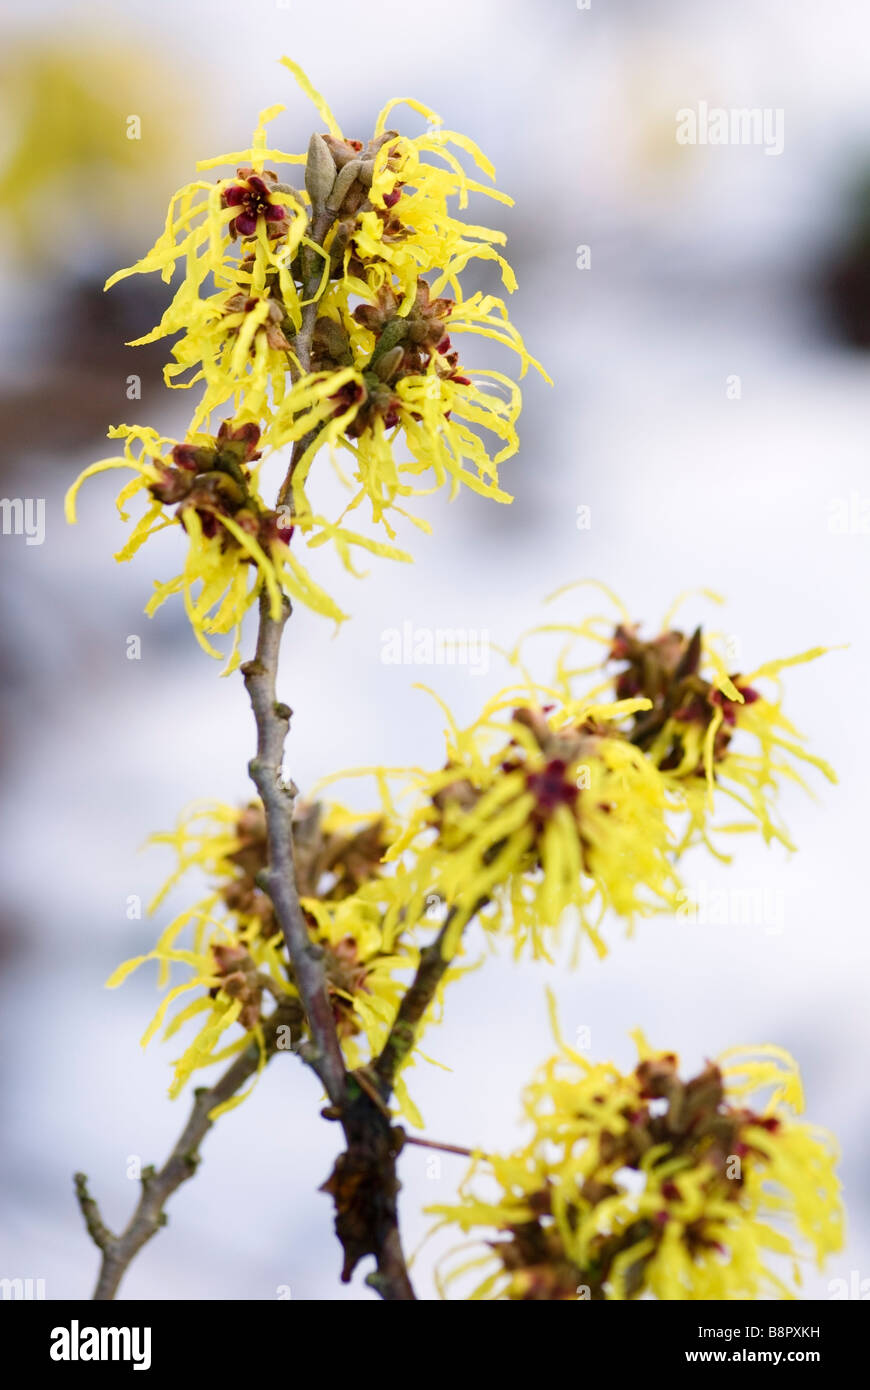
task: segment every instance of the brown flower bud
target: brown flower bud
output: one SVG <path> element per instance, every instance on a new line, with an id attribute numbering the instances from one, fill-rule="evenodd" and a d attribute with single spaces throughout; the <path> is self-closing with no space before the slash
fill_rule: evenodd
<path id="1" fill-rule="evenodd" d="M 162 466 L 160 479 L 149 484 L 149 490 L 154 498 L 166 505 L 170 505 L 183 500 L 190 492 L 194 484 L 194 475 L 191 470 L 173 468 Z"/>

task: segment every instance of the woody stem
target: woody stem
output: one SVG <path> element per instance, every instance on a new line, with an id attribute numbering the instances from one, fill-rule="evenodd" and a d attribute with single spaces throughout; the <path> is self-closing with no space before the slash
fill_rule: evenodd
<path id="1" fill-rule="evenodd" d="M 257 754 L 248 766 L 265 810 L 269 864 L 262 881 L 272 900 L 312 1038 L 296 1049 L 320 1077 L 345 1136 L 346 1150 L 339 1157 L 326 1187 L 335 1201 L 337 1232 L 345 1253 L 342 1278 L 347 1283 L 360 1259 L 373 1254 L 378 1269 L 367 1280 L 386 1301 L 407 1301 L 415 1298 L 404 1260 L 398 1228 L 396 1159 L 399 1146 L 388 1117 L 346 1071 L 328 991 L 324 949 L 311 939 L 299 899 L 295 868 L 292 826 L 296 787 L 282 775 L 283 751 L 292 711 L 276 700 L 276 682 L 281 640 L 291 606 L 285 599 L 280 618 L 271 617 L 268 595 L 261 598 L 260 619 L 255 658 L 242 667 L 257 726 Z"/>
<path id="2" fill-rule="evenodd" d="M 308 260 L 302 284 L 302 298 L 301 325 L 294 341 L 300 375 L 310 371 L 313 336 L 318 314 L 318 298 L 317 294 L 323 273 L 323 260 L 309 248 L 302 248 L 307 252 Z M 293 475 L 300 459 L 312 441 L 314 431 L 294 444 L 288 470 L 279 490 L 277 501 L 277 506 L 292 506 L 292 485 Z M 321 246 L 335 218 L 335 214 L 323 208 L 316 212 L 311 227 L 311 239 L 316 245 Z"/>
<path id="3" fill-rule="evenodd" d="M 285 597 L 280 617 L 273 617 L 268 595 L 262 594 L 255 658 L 242 668 L 257 727 L 257 754 L 248 766 L 265 810 L 269 864 L 262 881 L 272 900 L 310 1029 L 311 1041 L 298 1049 L 320 1078 L 345 1134 L 346 1150 L 339 1157 L 326 1187 L 335 1200 L 337 1232 L 345 1253 L 343 1280 L 349 1280 L 358 1261 L 367 1255 L 375 1256 L 376 1270 L 369 1282 L 386 1301 L 407 1301 L 415 1298 L 404 1260 L 398 1228 L 396 1159 L 399 1144 L 388 1117 L 346 1072 L 329 995 L 323 949 L 312 940 L 299 900 L 294 855 L 292 823 L 296 786 L 283 777 L 281 764 L 292 711 L 276 699 L 276 684 L 282 637 L 291 609 Z M 294 349 L 302 372 L 309 371 L 323 262 L 310 248 L 302 284 L 303 311 Z M 290 502 L 293 473 L 314 435 L 310 434 L 294 444 L 289 469 L 278 496 L 279 507 Z M 323 208 L 316 213 L 311 230 L 311 240 L 321 246 L 335 215 Z"/>
<path id="4" fill-rule="evenodd" d="M 318 1075 L 333 1105 L 341 1106 L 345 1093 L 345 1068 L 328 991 L 323 948 L 312 941 L 299 899 L 295 868 L 292 827 L 296 786 L 282 777 L 283 751 L 292 711 L 276 699 L 276 681 L 282 635 L 291 610 L 285 598 L 279 618 L 272 617 L 268 595 L 261 596 L 260 617 L 255 656 L 241 668 L 255 718 L 258 749 L 248 768 L 263 804 L 267 831 L 268 865 L 262 882 L 272 901 L 293 970 L 295 983 L 309 1022 L 312 1040 L 300 1053 Z"/>
<path id="5" fill-rule="evenodd" d="M 93 1301 L 111 1301 L 131 1263 L 141 1249 L 166 1223 L 165 1205 L 175 1191 L 196 1172 L 200 1159 L 199 1148 L 214 1123 L 211 1115 L 215 1108 L 234 1097 L 263 1064 L 259 1046 L 253 1040 L 213 1085 L 196 1091 L 191 1112 L 183 1130 L 161 1169 L 145 1168 L 141 1176 L 141 1194 L 133 1215 L 123 1232 L 116 1235 L 106 1226 L 97 1203 L 90 1193 L 86 1174 L 75 1174 L 76 1197 L 90 1235 L 102 1256 L 98 1280 L 93 1296 Z M 300 1022 L 298 1001 L 286 998 L 263 1024 L 264 1057 L 267 1061 L 281 1047 L 285 1029 L 292 1040 L 297 1036 Z"/>
<path id="6" fill-rule="evenodd" d="M 388 1100 L 392 1092 L 397 1075 L 413 1047 L 421 1024 L 449 967 L 451 957 L 445 956 L 445 946 L 455 918 L 455 910 L 451 910 L 436 936 L 421 953 L 416 973 L 413 980 L 403 996 L 389 1034 L 373 1067 L 383 1099 Z M 487 898 L 478 901 L 468 915 L 468 922 L 486 905 Z"/>

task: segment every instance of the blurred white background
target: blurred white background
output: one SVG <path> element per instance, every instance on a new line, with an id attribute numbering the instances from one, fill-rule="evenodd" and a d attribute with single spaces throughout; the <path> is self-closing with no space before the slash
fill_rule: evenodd
<path id="1" fill-rule="evenodd" d="M 129 567 L 113 563 L 120 544 L 111 479 L 91 484 L 82 497 L 79 527 L 66 529 L 62 492 L 102 444 L 105 425 L 136 418 L 165 432 L 181 423 L 150 359 L 119 345 L 157 321 L 160 284 L 99 298 L 93 291 L 116 265 L 127 264 L 153 241 L 172 191 L 201 156 L 245 147 L 259 108 L 287 103 L 273 130 L 281 148 L 303 148 L 317 120 L 276 60 L 285 52 L 327 95 L 346 131 L 364 136 L 385 99 L 412 94 L 492 156 L 515 210 L 488 205 L 521 282 L 511 312 L 556 386 L 527 378 L 521 452 L 504 470 L 510 509 L 467 496 L 428 508 L 435 531 L 403 570 L 376 562 L 360 584 L 320 570 L 353 617 L 335 639 L 304 611 L 293 618 L 281 690 L 295 711 L 287 764 L 302 789 L 339 766 L 441 759 L 441 716 L 414 681 L 435 684 L 462 719 L 503 681 L 468 669 L 384 666 L 381 633 L 404 622 L 485 630 L 503 644 L 541 617 L 541 599 L 560 583 L 591 576 L 612 584 L 638 618 L 653 626 L 681 589 L 704 585 L 728 598 L 725 616 L 691 601 L 685 622 L 711 618 L 738 640 L 743 669 L 819 643 L 851 644 L 788 677 L 788 711 L 842 780 L 813 802 L 794 789 L 783 810 L 801 853 L 793 857 L 745 838 L 730 871 L 692 862 L 688 880 L 777 893 L 786 906 L 783 931 L 642 923 L 632 941 L 613 923 L 610 956 L 574 972 L 494 960 L 456 986 L 427 1049 L 451 1071 L 418 1065 L 409 1080 L 429 1133 L 441 1141 L 509 1147 L 518 1137 L 519 1090 L 552 1048 L 543 987 L 556 988 L 564 1031 L 589 1027 L 594 1055 L 630 1064 L 630 1028 L 681 1053 L 687 1068 L 735 1043 L 776 1041 L 798 1057 L 811 1119 L 836 1131 L 843 1148 L 850 1245 L 806 1291 L 828 1297 L 829 1279 L 868 1276 L 867 737 L 860 719 L 870 666 L 865 638 L 869 537 L 859 525 L 844 535 L 829 528 L 837 498 L 870 515 L 870 321 L 863 225 L 850 196 L 870 165 L 869 13 L 861 0 L 443 0 L 434 8 L 394 1 L 29 4 L 7 30 L 2 62 L 23 72 L 39 47 L 60 46 L 92 87 L 88 53 L 104 44 L 134 56 L 110 60 L 115 86 L 105 90 L 107 123 L 146 103 L 140 169 L 90 159 L 82 173 L 40 194 L 40 164 L 60 135 L 37 117 L 28 161 L 36 198 L 16 211 L 14 197 L 0 208 L 27 235 L 3 258 L 3 493 L 46 497 L 48 530 L 42 547 L 3 536 L 2 1275 L 45 1279 L 48 1298 L 88 1297 L 98 1263 L 72 1196 L 71 1172 L 84 1169 L 111 1226 L 126 1223 L 136 1196 L 127 1156 L 162 1162 L 187 1112 L 165 1096 L 172 1045 L 141 1053 L 137 1041 L 155 1006 L 154 980 L 143 971 L 113 993 L 101 986 L 119 959 L 149 949 L 156 925 L 125 918 L 127 895 L 153 892 L 169 866 L 158 851 L 138 852 L 149 831 L 168 826 L 194 796 L 248 797 L 251 721 L 239 678 L 220 682 L 176 605 L 142 616 L 153 579 L 175 573 L 177 538 L 150 544 Z M 293 1059 L 272 1065 L 251 1100 L 228 1116 L 204 1146 L 204 1164 L 169 1206 L 170 1225 L 136 1259 L 121 1298 L 273 1299 L 282 1284 L 299 1300 L 374 1297 L 358 1278 L 349 1289 L 339 1285 L 330 1200 L 315 1189 L 327 1177 L 338 1134 L 318 1118 L 319 1088 Z M 709 106 L 783 108 L 784 152 L 772 158 L 759 146 L 681 147 L 674 139 L 676 110 Z M 450 1200 L 464 1162 L 444 1155 L 438 1175 L 422 1149 L 401 1161 L 407 1247 L 427 1230 L 425 1204 Z M 442 1244 L 426 1245 L 414 1268 L 420 1297 L 433 1297 L 432 1265 Z M 125 378 L 150 362 L 141 403 L 129 405 Z M 600 609 L 594 592 L 564 602 L 560 612 Z M 484 345 L 462 340 L 471 367 L 491 362 Z M 126 659 L 129 634 L 142 636 L 142 661 Z M 577 529 L 577 507 L 591 508 L 591 528 Z M 592 267 L 577 268 L 578 246 L 589 246 Z M 740 376 L 740 399 L 729 399 L 729 376 Z"/>

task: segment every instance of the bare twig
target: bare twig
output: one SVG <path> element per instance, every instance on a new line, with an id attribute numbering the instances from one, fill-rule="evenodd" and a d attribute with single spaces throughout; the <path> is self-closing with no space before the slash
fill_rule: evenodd
<path id="1" fill-rule="evenodd" d="M 248 766 L 264 807 L 267 828 L 268 866 L 262 882 L 272 901 L 293 969 L 294 979 L 308 1019 L 313 1043 L 299 1052 L 318 1074 L 333 1105 L 341 1106 L 345 1091 L 345 1069 L 327 987 L 323 949 L 312 941 L 300 904 L 296 882 L 292 830 L 295 784 L 284 780 L 282 770 L 284 745 L 291 715 L 290 709 L 276 700 L 276 680 L 282 633 L 291 609 L 285 600 L 282 616 L 277 621 L 270 616 L 268 596 L 261 598 L 260 617 L 255 658 L 241 667 L 257 725 L 257 753 Z"/>
<path id="2" fill-rule="evenodd" d="M 266 598 L 262 599 L 256 656 L 242 668 L 256 719 L 258 748 L 249 770 L 262 799 L 266 819 L 269 866 L 262 881 L 273 902 L 311 1034 L 311 1045 L 296 1050 L 316 1071 L 329 1095 L 331 1115 L 341 1121 L 347 1148 L 339 1157 L 323 1189 L 332 1195 L 336 1210 L 336 1230 L 345 1254 L 342 1278 L 347 1283 L 361 1258 L 373 1254 L 378 1269 L 367 1280 L 388 1302 L 415 1299 L 404 1259 L 398 1230 L 396 1158 L 402 1144 L 382 1103 L 346 1071 L 328 991 L 323 949 L 312 941 L 299 901 L 293 852 L 292 821 L 295 786 L 284 782 L 281 769 L 291 710 L 276 701 L 276 681 L 281 639 L 289 612 L 287 605 L 280 621 L 272 620 Z"/>
<path id="3" fill-rule="evenodd" d="M 424 1137 L 405 1134 L 404 1145 L 410 1145 L 469 1158 L 474 1157 L 475 1151 L 466 1147 L 432 1140 Z"/>
<path id="4" fill-rule="evenodd" d="M 396 1017 L 378 1058 L 370 1069 L 377 1076 L 383 1098 L 388 1101 L 398 1074 L 414 1045 L 420 1025 L 449 967 L 452 957 L 445 956 L 444 948 L 456 913 L 451 910 L 436 936 L 421 953 L 414 979 L 402 998 Z M 469 921 L 486 905 L 486 898 L 477 903 L 468 917 Z"/>
<path id="5" fill-rule="evenodd" d="M 114 1298 L 123 1277 L 135 1256 L 166 1222 L 165 1205 L 174 1192 L 195 1173 L 200 1159 L 199 1148 L 214 1122 L 209 1116 L 215 1108 L 233 1097 L 258 1070 L 262 1060 L 256 1042 L 252 1043 L 211 1087 L 197 1090 L 189 1118 L 166 1162 L 159 1170 L 149 1167 L 142 1172 L 140 1199 L 129 1223 L 121 1234 L 115 1235 L 104 1223 L 97 1203 L 90 1193 L 85 1173 L 77 1173 L 74 1178 L 77 1199 L 89 1233 L 102 1254 L 100 1273 L 93 1297 L 94 1301 L 109 1301 Z M 266 1060 L 278 1050 L 282 1028 L 289 1028 L 291 1039 L 298 1031 L 300 1016 L 298 1000 L 290 997 L 275 1009 L 263 1026 Z"/>

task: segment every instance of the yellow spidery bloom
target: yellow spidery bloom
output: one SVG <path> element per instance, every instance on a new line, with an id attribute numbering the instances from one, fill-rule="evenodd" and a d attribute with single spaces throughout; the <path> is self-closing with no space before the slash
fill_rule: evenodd
<path id="1" fill-rule="evenodd" d="M 307 156 L 273 149 L 266 127 L 284 108 L 264 109 L 248 149 L 200 162 L 200 173 L 235 164 L 235 173 L 192 181 L 172 198 L 162 234 L 141 261 L 109 278 L 107 288 L 130 274 L 159 272 L 167 283 L 181 277 L 160 323 L 133 345 L 177 334 L 163 377 L 171 388 L 193 390 L 196 401 L 185 439 L 173 444 L 149 429 L 120 427 L 109 434 L 129 441 L 123 459 L 104 459 L 85 471 L 68 495 L 67 514 L 73 521 L 76 490 L 85 477 L 127 465 L 139 474 L 119 501 L 144 488 L 153 499 L 118 558 L 126 558 L 168 520 L 161 505 L 180 504 L 175 516 L 189 533 L 188 559 L 181 576 L 159 586 L 151 607 L 180 591 L 200 645 L 216 656 L 208 636 L 237 632 L 241 618 L 264 588 L 275 615 L 284 594 L 339 622 L 345 615 L 310 577 L 294 551 L 329 544 L 353 574 L 355 550 L 405 562 L 411 556 L 385 541 L 347 529 L 344 519 L 365 501 L 392 542 L 395 517 L 407 515 L 405 500 L 449 485 L 453 496 L 461 484 L 504 503 L 511 500 L 498 481 L 498 464 L 516 451 L 520 393 L 515 381 L 500 371 L 461 364 L 450 335 L 472 335 L 490 340 L 517 355 L 521 376 L 534 365 L 500 298 L 475 291 L 465 297 L 460 281 L 470 262 L 496 261 L 509 292 L 516 280 L 499 250 L 504 234 L 456 219 L 450 205 L 464 209 L 472 192 L 512 201 L 468 174 L 456 150 L 491 178 L 494 170 L 471 140 L 441 128 L 434 113 L 412 101 L 407 103 L 431 122 L 427 133 L 411 138 L 385 128 L 390 102 L 368 143 L 345 138 L 324 101 L 295 63 L 283 61 L 318 109 L 328 131 L 312 136 Z M 326 445 L 349 497 L 339 517 L 322 516 L 310 498 L 312 461 Z M 251 462 L 293 445 L 292 462 L 273 510 L 258 496 Z M 297 190 L 279 173 L 282 165 L 304 165 L 304 188 Z M 227 462 L 228 442 L 245 439 L 250 451 Z M 348 456 L 349 469 L 339 467 L 336 451 Z M 215 412 L 228 415 L 215 435 Z"/>
<path id="2" fill-rule="evenodd" d="M 664 780 L 652 762 L 620 736 L 613 726 L 645 701 L 606 706 L 544 704 L 547 695 L 521 688 L 499 692 L 470 727 L 460 730 L 450 718 L 445 765 L 436 772 L 408 769 L 402 779 L 414 802 L 402 832 L 384 858 L 402 867 L 403 887 L 387 929 L 419 921 L 436 899 L 451 919 L 444 948 L 447 957 L 456 950 L 463 927 L 475 912 L 489 932 L 511 936 L 517 957 L 527 946 L 535 957 L 549 958 L 561 920 L 573 908 L 579 922 L 576 941 L 588 936 L 600 956 L 607 952 L 598 927 L 608 908 L 628 920 L 673 908 L 679 884 L 668 858 L 667 798 Z"/>
<path id="3" fill-rule="evenodd" d="M 793 1118 L 804 1106 L 796 1063 L 780 1048 L 735 1049 L 685 1082 L 680 1078 L 674 1053 L 651 1051 L 638 1033 L 639 1064 L 626 1075 L 610 1064 L 595 1064 L 563 1044 L 525 1093 L 524 1114 L 534 1133 L 525 1147 L 510 1155 L 476 1160 L 461 1187 L 459 1203 L 429 1208 L 442 1221 L 467 1233 L 480 1231 L 490 1247 L 486 1254 L 451 1256 L 444 1288 L 474 1272 L 469 1298 L 529 1301 L 620 1300 L 651 1296 L 660 1300 L 747 1300 L 796 1297 L 807 1261 L 822 1267 L 825 1257 L 843 1247 L 843 1214 L 833 1141 L 826 1133 Z M 750 1107 L 748 1101 L 762 1092 L 767 1097 Z"/>
<path id="4" fill-rule="evenodd" d="M 178 863 L 148 909 L 153 914 L 180 880 L 192 870 L 204 872 L 212 885 L 208 894 L 175 917 L 162 932 L 153 951 L 122 964 L 107 983 L 113 988 L 148 959 L 159 962 L 158 985 L 166 989 L 174 963 L 193 972 L 184 982 L 167 991 L 143 1039 L 144 1046 L 165 1023 L 164 1038 L 172 1038 L 192 1017 L 204 1015 L 203 1024 L 176 1062 L 170 1096 L 178 1094 L 194 1071 L 227 1058 L 256 1042 L 262 1050 L 262 1022 L 266 1000 L 299 999 L 291 971 L 286 966 L 273 904 L 257 878 L 266 866 L 266 828 L 262 806 L 257 802 L 241 810 L 219 803 L 203 803 L 184 813 L 173 831 L 154 834 L 151 842 L 171 847 Z M 319 806 L 300 806 L 294 832 L 300 899 L 315 942 L 324 948 L 326 978 L 339 1037 L 349 1069 L 359 1068 L 376 1056 L 387 1037 L 403 991 L 401 978 L 415 970 L 419 953 L 403 940 L 387 949 L 382 925 L 396 880 L 378 878 L 378 865 L 387 841 L 383 817 L 363 817 L 335 805 L 324 814 Z M 396 1092 L 400 1108 L 414 1124 L 421 1121 L 402 1081 Z M 168 1018 L 175 1001 L 194 991 L 195 998 Z M 303 1037 L 306 1024 L 300 1003 L 297 1020 L 298 1036 Z M 242 1033 L 227 1044 L 223 1036 L 237 1023 Z M 190 946 L 179 946 L 180 939 L 189 936 Z"/>
<path id="5" fill-rule="evenodd" d="M 289 393 L 272 426 L 271 440 L 278 445 L 311 437 L 293 477 L 293 511 L 302 518 L 311 507 L 305 490 L 312 461 L 324 443 L 338 446 L 353 459 L 348 484 L 353 492 L 346 512 L 369 502 L 373 519 L 393 534 L 389 513 L 405 514 L 403 499 L 425 495 L 448 483 L 453 497 L 462 485 L 502 503 L 513 500 L 498 484 L 498 466 L 518 449 L 516 425 L 522 403 L 518 386 L 501 372 L 460 366 L 450 335 L 459 332 L 481 332 L 517 350 L 526 369 L 528 357 L 501 301 L 478 295 L 460 304 L 434 295 L 422 278 L 406 311 L 396 286 L 381 286 L 371 303 L 358 304 L 352 311 L 328 303 L 316 323 L 314 362 L 319 395 L 314 409 L 306 408 L 304 385 Z M 404 463 L 395 456 L 399 433 L 411 457 Z M 484 435 L 492 436 L 502 447 L 491 455 Z"/>
<path id="6" fill-rule="evenodd" d="M 224 655 L 209 642 L 210 636 L 232 633 L 232 646 L 223 675 L 237 669 L 242 619 L 263 591 L 267 594 L 273 619 L 280 616 L 283 593 L 339 623 L 347 617 L 311 577 L 290 549 L 293 528 L 286 516 L 265 506 L 258 487 L 258 427 L 253 424 L 236 426 L 225 421 L 216 436 L 193 435 L 189 443 L 174 444 L 149 427 L 121 426 L 109 430 L 110 437 L 124 439 L 124 453 L 89 465 L 66 494 L 66 516 L 75 523 L 78 489 L 88 477 L 111 470 L 128 469 L 135 474 L 118 495 L 117 506 L 122 520 L 130 520 L 125 506 L 137 493 L 146 492 L 150 501 L 115 559 L 128 561 L 151 536 L 171 525 L 180 526 L 187 536 L 187 555 L 182 573 L 168 581 L 155 583 L 155 591 L 145 610 L 149 617 L 171 596 L 181 593 L 196 640 L 209 655 L 219 659 Z M 355 538 L 345 538 L 345 553 Z"/>
<path id="7" fill-rule="evenodd" d="M 618 624 L 597 616 L 580 623 L 550 624 L 538 629 L 594 640 L 605 648 L 607 663 L 619 663 L 621 669 L 603 686 L 595 686 L 593 696 L 611 687 L 616 700 L 646 698 L 649 708 L 635 712 L 625 734 L 634 746 L 643 750 L 660 771 L 687 814 L 686 831 L 677 848 L 678 854 L 695 841 L 704 843 L 718 858 L 726 858 L 713 845 L 707 823 L 719 797 L 726 797 L 746 814 L 740 819 L 713 829 L 733 833 L 759 829 L 767 842 L 775 839 L 795 849 L 775 810 L 781 784 L 789 782 L 805 785 L 794 763 L 806 763 L 835 783 L 836 776 L 830 765 L 804 748 L 804 737 L 784 715 L 779 677 L 783 670 L 814 660 L 830 649 L 819 646 L 796 656 L 766 662 L 745 675 L 729 668 L 727 641 L 721 634 L 705 635 L 700 625 L 690 634 L 673 627 L 673 616 L 682 599 L 672 606 L 656 636 L 645 638 L 615 595 L 610 595 L 621 616 Z M 556 684 L 564 693 L 576 691 L 578 676 L 586 677 L 595 667 L 571 668 L 563 651 Z M 705 589 L 704 596 L 720 604 L 721 597 Z"/>
<path id="8" fill-rule="evenodd" d="M 285 320 L 291 333 L 301 326 L 300 294 L 290 269 L 308 230 L 308 212 L 303 197 L 264 166 L 267 159 L 293 164 L 304 163 L 304 155 L 285 154 L 267 147 L 266 125 L 285 108 L 279 105 L 262 111 L 249 150 L 200 163 L 200 170 L 228 163 L 241 164 L 235 175 L 212 180 L 199 179 L 183 187 L 171 199 L 163 233 L 144 258 L 109 278 L 106 288 L 133 274 L 159 271 L 166 284 L 172 281 L 178 262 L 183 264 L 184 276 L 158 326 L 129 345 L 142 345 L 181 331 L 185 334 L 173 354 L 177 361 L 164 368 L 166 384 L 187 387 L 204 386 L 190 429 L 206 427 L 212 412 L 230 400 L 240 421 L 256 420 L 268 386 L 281 394 L 287 370 L 289 345 L 280 330 Z M 269 313 L 268 283 L 275 281 L 284 313 L 277 319 Z M 253 302 L 250 312 L 229 300 L 238 295 Z M 202 289 L 215 283 L 218 292 L 202 297 Z M 185 381 L 177 379 L 194 369 Z"/>
<path id="9" fill-rule="evenodd" d="M 323 242 L 323 293 L 319 300 L 310 367 L 319 392 L 313 406 L 308 403 L 304 378 L 279 406 L 268 437 L 275 446 L 311 439 L 293 475 L 293 508 L 300 520 L 311 510 L 306 491 L 311 462 L 324 443 L 339 446 L 353 457 L 349 511 L 368 498 L 374 519 L 392 531 L 384 512 L 403 509 L 397 499 L 430 491 L 449 481 L 453 495 L 461 483 L 503 502 L 511 499 L 498 485 L 498 464 L 518 448 L 515 425 L 521 405 L 518 387 L 502 372 L 461 366 L 450 335 L 473 334 L 494 340 L 519 356 L 521 377 L 531 365 L 547 376 L 529 355 L 500 298 L 463 293 L 460 277 L 471 261 L 496 260 L 509 293 L 517 287 L 513 271 L 495 247 L 504 243 L 505 234 L 454 218 L 449 199 L 465 208 L 469 193 L 480 193 L 510 205 L 511 198 L 469 176 L 455 151 L 468 155 L 488 179 L 495 178 L 492 165 L 469 138 L 443 129 L 437 114 L 414 100 L 396 98 L 383 109 L 368 143 L 345 138 L 328 108 L 317 98 L 329 131 L 313 138 L 308 168 L 325 169 L 323 210 L 332 224 Z M 385 128 L 392 109 L 405 103 L 429 121 L 428 131 L 415 138 Z M 397 433 L 402 432 L 412 459 L 403 464 L 394 457 Z M 482 429 L 502 443 L 492 458 L 478 432 Z M 431 473 L 431 481 L 421 488 L 409 479 Z M 313 199 L 319 174 L 306 179 Z"/>

